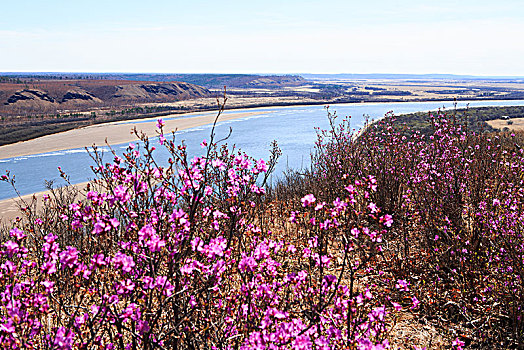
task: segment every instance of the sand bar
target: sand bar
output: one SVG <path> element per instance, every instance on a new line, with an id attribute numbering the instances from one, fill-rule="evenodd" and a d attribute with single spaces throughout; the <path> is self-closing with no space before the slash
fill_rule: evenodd
<path id="1" fill-rule="evenodd" d="M 141 130 L 149 136 L 156 136 L 156 129 L 157 118 L 146 119 L 108 123 L 89 126 L 49 135 L 30 140 L 7 145 L 0 147 L 0 159 L 10 158 L 43 153 L 79 148 L 89 147 L 94 144 L 100 146 L 105 145 L 106 141 L 111 145 L 133 142 L 137 140 L 133 132 L 133 127 Z M 184 115 L 175 114 L 161 117 L 165 122 L 164 130 L 165 134 L 169 134 L 173 131 L 186 129 L 200 126 L 212 123 L 216 116 L 216 112 L 210 112 L 208 113 L 200 113 L 196 116 L 190 114 Z M 220 117 L 219 121 L 225 121 L 263 114 L 267 114 L 268 112 L 255 111 L 249 112 L 236 112 L 226 111 Z M 167 118 L 175 118 L 170 120 Z"/>

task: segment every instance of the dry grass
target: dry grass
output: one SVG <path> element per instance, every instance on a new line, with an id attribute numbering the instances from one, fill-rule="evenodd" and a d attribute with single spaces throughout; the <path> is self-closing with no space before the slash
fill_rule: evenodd
<path id="1" fill-rule="evenodd" d="M 452 341 L 452 337 L 443 333 L 442 329 L 432 323 L 426 321 L 425 324 L 420 322 L 420 317 L 408 312 L 401 312 L 395 320 L 390 333 L 391 337 L 389 338 L 393 349 L 408 349 L 412 350 L 415 346 L 422 348 L 426 347 L 429 350 L 447 348 Z"/>
<path id="2" fill-rule="evenodd" d="M 494 128 L 502 130 L 505 128 L 507 128 L 512 131 L 520 131 L 524 130 L 524 118 L 511 118 L 510 120 L 498 119 L 487 121 L 488 124 Z"/>

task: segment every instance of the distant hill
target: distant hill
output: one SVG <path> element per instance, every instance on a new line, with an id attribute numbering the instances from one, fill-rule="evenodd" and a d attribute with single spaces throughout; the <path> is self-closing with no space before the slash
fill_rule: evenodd
<path id="1" fill-rule="evenodd" d="M 173 81 L 182 82 L 198 85 L 208 88 L 221 89 L 225 86 L 232 88 L 272 88 L 288 86 L 297 86 L 306 84 L 307 82 L 303 77 L 296 75 L 268 75 L 246 74 L 172 74 L 150 73 L 40 73 L 0 73 L 0 78 L 16 80 L 62 80 L 66 79 L 83 80 L 114 80 L 137 81 L 162 82 L 169 82 Z"/>
<path id="2" fill-rule="evenodd" d="M 238 74 L 124 74 L 118 75 L 114 75 L 107 75 L 113 78 L 120 78 L 128 80 L 166 81 L 175 80 L 195 84 L 208 88 L 221 89 L 225 86 L 231 88 L 248 88 L 250 87 L 271 88 L 287 86 L 296 86 L 308 83 L 302 76 L 282 75 L 260 75 Z"/>
<path id="3" fill-rule="evenodd" d="M 170 102 L 201 97 L 211 96 L 210 90 L 200 86 L 184 82 L 162 82 L 115 80 L 93 80 L 89 79 L 65 80 L 20 81 L 0 82 L 0 115 L 23 115 L 39 113 L 54 113 L 61 110 L 81 110 L 93 107 L 116 107 L 138 103 L 155 102 Z"/>

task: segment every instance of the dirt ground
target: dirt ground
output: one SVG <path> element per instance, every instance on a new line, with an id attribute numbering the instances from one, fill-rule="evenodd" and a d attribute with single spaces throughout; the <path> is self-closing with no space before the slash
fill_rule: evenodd
<path id="1" fill-rule="evenodd" d="M 510 120 L 498 119 L 487 121 L 488 124 L 493 127 L 502 130 L 507 127 L 510 130 L 516 131 L 520 131 L 524 130 L 524 118 L 511 118 Z"/>

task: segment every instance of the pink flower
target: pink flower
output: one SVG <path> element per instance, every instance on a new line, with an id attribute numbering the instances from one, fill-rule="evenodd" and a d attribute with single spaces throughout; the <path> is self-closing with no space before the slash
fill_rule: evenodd
<path id="1" fill-rule="evenodd" d="M 466 345 L 465 344 L 465 343 L 457 338 L 452 342 L 452 346 L 457 348 L 457 350 L 462 350 L 462 346 Z"/>
<path id="2" fill-rule="evenodd" d="M 286 312 L 284 312 L 276 310 L 275 311 L 273 315 L 276 319 L 283 319 L 288 317 L 288 313 Z"/>
<path id="3" fill-rule="evenodd" d="M 18 240 L 20 240 L 26 237 L 26 236 L 23 232 L 23 231 L 18 228 L 14 228 L 10 230 L 10 235 Z"/>
<path id="4" fill-rule="evenodd" d="M 296 212 L 294 211 L 292 211 L 289 218 L 289 221 L 293 223 L 296 223 Z"/>
<path id="5" fill-rule="evenodd" d="M 259 187 L 253 184 L 250 189 L 251 189 L 252 192 L 256 194 L 265 194 L 265 189 L 263 187 Z"/>
<path id="6" fill-rule="evenodd" d="M 305 196 L 301 199 L 301 201 L 303 206 L 306 207 L 312 204 L 316 201 L 316 199 L 313 194 L 309 194 Z"/>
<path id="7" fill-rule="evenodd" d="M 333 202 L 333 206 L 334 206 L 336 210 L 340 211 L 347 207 L 347 202 L 346 204 L 343 200 L 342 202 L 338 196 Z"/>
<path id="8" fill-rule="evenodd" d="M 325 256 L 325 255 L 321 257 L 321 261 L 322 265 L 328 267 L 331 261 L 331 258 L 327 256 Z"/>
<path id="9" fill-rule="evenodd" d="M 122 315 L 121 313 L 120 318 L 126 320 L 129 318 L 134 319 L 132 320 L 137 320 L 140 313 L 140 311 L 137 304 L 133 303 L 131 303 L 124 309 Z"/>
<path id="10" fill-rule="evenodd" d="M 116 295 L 111 295 L 113 296 L 109 297 L 108 302 L 111 305 L 116 305 L 118 304 L 120 300 L 118 296 Z"/>
<path id="11" fill-rule="evenodd" d="M 225 238 L 221 237 L 218 237 L 211 240 L 208 246 L 206 246 L 206 255 L 212 259 L 216 257 L 214 256 L 218 256 L 222 257 L 223 253 L 227 246 L 227 242 Z"/>
<path id="12" fill-rule="evenodd" d="M 315 211 L 321 210 L 326 204 L 325 202 L 320 202 L 322 203 L 318 203 L 315 207 L 315 209 L 314 207 Z"/>
<path id="13" fill-rule="evenodd" d="M 146 321 L 139 320 L 137 324 L 137 330 L 138 330 L 140 335 L 142 335 L 150 330 L 150 328 L 148 322 Z"/>
<path id="14" fill-rule="evenodd" d="M 413 306 L 410 308 L 413 309 L 417 308 L 420 303 L 420 302 L 415 296 L 413 297 L 412 298 Z"/>
<path id="15" fill-rule="evenodd" d="M 94 255 L 91 261 L 94 266 L 102 266 L 106 265 L 106 263 L 105 258 L 103 252 L 102 254 L 98 254 Z"/>
<path id="16" fill-rule="evenodd" d="M 98 220 L 95 224 L 93 229 L 92 232 L 93 234 L 97 234 L 97 235 L 103 232 L 104 232 L 106 224 L 102 221 Z"/>
<path id="17" fill-rule="evenodd" d="M 358 304 L 362 304 L 364 299 L 363 298 L 362 294 L 360 293 L 356 298 L 355 300 L 357 304 L 358 306 Z"/>
<path id="18" fill-rule="evenodd" d="M 18 252 L 19 248 L 19 245 L 15 242 L 9 240 L 9 241 L 3 244 L 6 249 L 6 253 L 8 257 L 10 257 L 17 252 Z"/>
<path id="19" fill-rule="evenodd" d="M 371 203 L 368 205 L 368 209 L 370 209 L 371 213 L 373 213 L 374 214 L 378 212 L 378 209 L 375 203 Z"/>
<path id="20" fill-rule="evenodd" d="M 391 215 L 387 214 L 380 218 L 380 222 L 384 224 L 387 227 L 391 227 L 393 222 L 393 219 Z"/>
<path id="21" fill-rule="evenodd" d="M 156 127 L 160 129 L 165 125 L 165 123 L 160 117 L 157 121 Z"/>
<path id="22" fill-rule="evenodd" d="M 356 192 L 356 190 L 354 186 L 350 185 L 348 186 L 346 186 L 345 189 L 347 191 L 351 194 L 355 194 Z"/>
<path id="23" fill-rule="evenodd" d="M 326 275 L 324 278 L 324 282 L 327 286 L 331 286 L 332 285 L 336 282 L 337 278 L 336 276 L 332 275 Z"/>
<path id="24" fill-rule="evenodd" d="M 133 291 L 135 287 L 135 284 L 129 279 L 124 280 L 126 281 L 122 281 L 117 285 L 116 289 L 118 294 L 125 294 Z"/>
<path id="25" fill-rule="evenodd" d="M 135 263 L 132 256 L 128 256 L 120 252 L 118 252 L 112 260 L 113 264 L 115 268 L 121 268 L 125 272 L 131 272 L 135 264 Z"/>
<path id="26" fill-rule="evenodd" d="M 0 331 L 8 333 L 14 333 L 16 329 L 15 328 L 12 324 L 12 320 L 10 318 L 7 323 L 8 324 L 0 324 Z"/>
<path id="27" fill-rule="evenodd" d="M 298 272 L 297 276 L 300 281 L 304 281 L 307 278 L 308 274 L 306 271 L 302 270 L 303 271 Z"/>
<path id="28" fill-rule="evenodd" d="M 89 317 L 90 316 L 86 313 L 84 313 L 84 315 L 76 317 L 74 323 L 75 327 L 79 327 L 85 323 Z"/>
<path id="29" fill-rule="evenodd" d="M 121 185 L 117 185 L 114 190 L 114 194 L 115 198 L 116 198 L 124 203 L 128 201 L 130 197 L 129 193 L 127 192 L 127 188 Z"/>
<path id="30" fill-rule="evenodd" d="M 146 244 L 149 248 L 151 252 L 157 252 L 161 251 L 163 247 L 165 247 L 166 244 L 164 240 L 160 239 L 159 235 L 153 234 L 151 238 Z"/>
<path id="31" fill-rule="evenodd" d="M 254 271 L 254 270 L 257 265 L 257 264 L 254 258 L 250 256 L 248 257 L 247 258 L 246 256 L 242 258 L 238 266 L 240 270 L 244 272 L 247 271 Z"/>
<path id="32" fill-rule="evenodd" d="M 143 288 L 146 289 L 153 289 L 155 286 L 153 278 L 149 276 L 144 276 L 142 279 L 143 284 Z"/>
<path id="33" fill-rule="evenodd" d="M 113 218 L 109 219 L 109 222 L 112 227 L 116 229 L 120 224 L 120 223 L 116 218 Z"/>
<path id="34" fill-rule="evenodd" d="M 400 311 L 402 310 L 402 306 L 398 303 L 394 302 L 392 302 L 392 304 L 394 307 L 396 311 Z"/>
<path id="35" fill-rule="evenodd" d="M 221 170 L 225 170 L 225 163 L 222 161 L 218 159 L 215 159 L 211 161 L 211 165 L 216 168 L 219 168 Z"/>
<path id="36" fill-rule="evenodd" d="M 156 287 L 162 290 L 162 293 L 167 296 L 168 296 L 172 295 L 174 290 L 174 286 L 170 283 L 166 276 L 158 276 L 156 279 Z"/>
<path id="37" fill-rule="evenodd" d="M 76 248 L 68 245 L 67 250 L 62 251 L 60 254 L 60 262 L 64 265 L 69 266 L 67 267 L 72 268 L 77 265 L 78 261 L 78 252 Z"/>
<path id="38" fill-rule="evenodd" d="M 267 172 L 268 168 L 267 164 L 266 163 L 263 159 L 259 159 L 256 163 L 256 170 L 258 170 L 258 172 Z"/>
<path id="39" fill-rule="evenodd" d="M 311 250 L 308 248 L 304 248 L 303 251 L 303 258 L 305 259 L 310 257 L 311 255 Z"/>
<path id="40" fill-rule="evenodd" d="M 366 289 L 364 296 L 367 299 L 372 299 L 373 297 L 373 296 L 369 290 L 370 289 Z"/>
<path id="41" fill-rule="evenodd" d="M 407 281 L 403 280 L 398 280 L 396 285 L 395 287 L 400 290 L 407 291 L 409 291 L 408 285 Z"/>
<path id="42" fill-rule="evenodd" d="M 47 261 L 41 268 L 42 272 L 49 274 L 52 274 L 56 272 L 57 271 L 56 266 L 56 262 L 54 261 Z"/>
<path id="43" fill-rule="evenodd" d="M 54 344 L 54 349 L 64 350 L 68 349 L 72 349 L 73 341 L 73 339 L 75 335 L 72 331 L 64 327 L 60 327 L 57 331 L 54 341 L 53 346 Z"/>
<path id="44" fill-rule="evenodd" d="M 311 346 L 312 344 L 310 340 L 309 336 L 303 335 L 296 337 L 294 349 L 311 349 Z"/>
<path id="45" fill-rule="evenodd" d="M 54 289 L 54 285 L 55 283 L 51 281 L 44 281 L 40 283 L 45 287 L 46 293 L 53 293 Z"/>
<path id="46" fill-rule="evenodd" d="M 150 224 L 146 224 L 142 229 L 141 228 L 138 234 L 139 236 L 139 240 L 143 241 L 151 239 L 151 238 L 155 233 L 156 235 L 156 231 Z"/>

